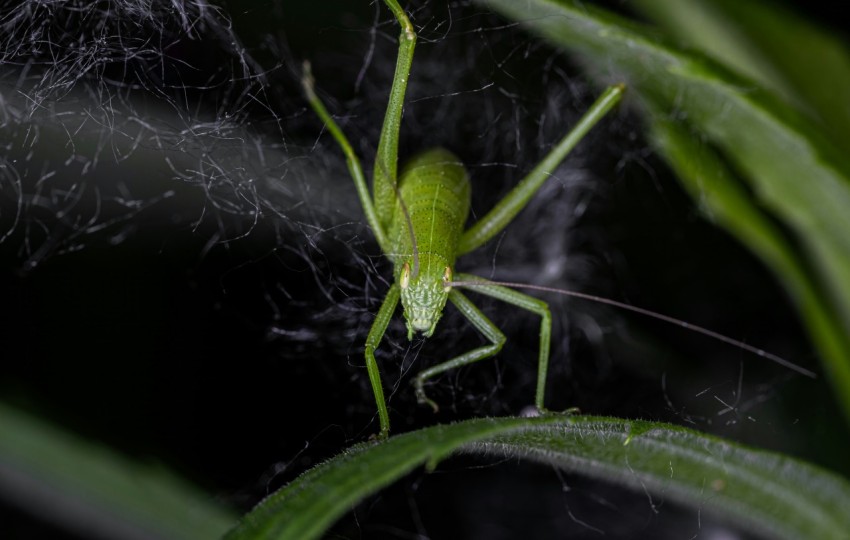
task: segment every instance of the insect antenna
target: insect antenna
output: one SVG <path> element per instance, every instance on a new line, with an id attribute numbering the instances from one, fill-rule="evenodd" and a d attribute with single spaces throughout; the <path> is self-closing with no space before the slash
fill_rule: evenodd
<path id="1" fill-rule="evenodd" d="M 404 216 L 406 221 L 407 228 L 410 236 L 413 254 L 413 258 L 412 279 L 417 277 L 419 269 L 419 256 L 418 247 L 415 235 L 411 218 L 406 205 L 401 196 L 398 187 L 394 185 L 394 189 Z"/>
<path id="2" fill-rule="evenodd" d="M 405 219 L 407 229 L 411 240 L 413 259 L 413 265 L 411 277 L 416 279 L 419 269 L 419 257 L 418 246 L 415 235 L 411 218 L 407 207 L 401 195 L 397 182 L 393 182 L 392 187 Z M 384 173 L 387 174 L 385 169 Z"/>
<path id="3" fill-rule="evenodd" d="M 607 298 L 581 292 L 514 282 L 485 281 L 451 281 L 446 284 L 452 286 L 475 288 L 476 287 L 501 286 L 519 289 L 527 289 L 553 293 L 599 303 L 635 313 L 674 325 L 682 327 L 716 340 L 741 349 L 753 354 L 767 359 L 803 375 L 814 379 L 818 376 L 812 371 L 797 365 L 779 356 L 706 328 L 669 316 L 654 311 Z"/>

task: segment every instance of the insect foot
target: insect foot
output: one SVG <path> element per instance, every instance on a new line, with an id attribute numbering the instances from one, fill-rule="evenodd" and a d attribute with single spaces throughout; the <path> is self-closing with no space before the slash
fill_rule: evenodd
<path id="1" fill-rule="evenodd" d="M 568 416 L 578 414 L 580 414 L 580 409 L 577 407 L 571 407 L 566 409 L 562 411 L 554 411 L 547 409 L 543 407 L 535 407 L 535 409 L 540 416 L 556 416 L 561 415 Z"/>
<path id="2" fill-rule="evenodd" d="M 389 431 L 387 428 L 386 430 L 382 429 L 379 433 L 370 435 L 368 440 L 376 443 L 385 441 L 389 435 Z"/>
<path id="3" fill-rule="evenodd" d="M 415 388 L 415 393 L 417 398 L 417 402 L 421 405 L 427 404 L 431 407 L 434 413 L 439 413 L 439 406 L 432 400 L 426 396 L 424 389 L 424 378 L 420 377 L 417 377 L 414 382 Z"/>

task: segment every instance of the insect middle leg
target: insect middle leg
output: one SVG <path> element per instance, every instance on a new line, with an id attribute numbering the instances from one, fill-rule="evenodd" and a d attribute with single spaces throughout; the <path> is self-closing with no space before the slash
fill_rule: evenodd
<path id="1" fill-rule="evenodd" d="M 422 403 L 427 403 L 437 410 L 436 404 L 425 396 L 424 389 L 424 382 L 440 373 L 493 356 L 500 351 L 505 341 L 505 336 L 473 303 L 454 288 L 449 294 L 449 299 L 461 312 L 491 343 L 421 372 L 415 380 L 417 398 Z M 475 287 L 477 291 L 541 316 L 537 387 L 535 397 L 535 406 L 540 412 L 544 412 L 545 385 L 547 376 L 551 334 L 551 316 L 548 306 L 544 301 L 508 288 L 496 285 Z M 482 278 L 467 274 L 459 274 L 456 278 L 460 281 L 484 282 Z"/>
<path id="2" fill-rule="evenodd" d="M 619 103 L 625 90 L 625 85 L 620 84 L 608 87 L 592 105 L 568 134 L 564 136 L 528 175 L 524 178 L 484 216 L 463 233 L 459 239 L 457 255 L 461 255 L 471 251 L 482 245 L 505 228 L 510 221 L 523 209 L 569 153 L 596 124 Z"/>

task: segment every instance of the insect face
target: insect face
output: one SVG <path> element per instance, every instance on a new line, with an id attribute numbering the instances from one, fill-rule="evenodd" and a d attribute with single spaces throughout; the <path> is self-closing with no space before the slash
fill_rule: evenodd
<path id="1" fill-rule="evenodd" d="M 401 299 L 408 330 L 408 338 L 412 339 L 414 333 L 421 333 L 426 337 L 430 337 L 433 333 L 447 301 L 450 288 L 446 284 L 451 276 L 451 270 L 437 257 L 432 258 L 427 254 L 423 254 L 421 262 L 421 266 L 418 275 L 412 275 L 409 262 L 403 265 L 398 281 L 401 289 Z"/>

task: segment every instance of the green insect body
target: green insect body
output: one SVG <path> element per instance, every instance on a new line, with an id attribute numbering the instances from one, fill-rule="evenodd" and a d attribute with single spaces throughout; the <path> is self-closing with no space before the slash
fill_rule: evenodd
<path id="1" fill-rule="evenodd" d="M 420 154 L 409 161 L 400 176 L 398 200 L 394 206 L 390 230 L 394 235 L 390 237 L 391 251 L 387 254 L 394 264 L 395 283 L 399 283 L 401 300 L 407 324 L 409 338 L 419 331 L 429 338 L 433 333 L 447 301 L 450 288 L 446 283 L 451 282 L 456 256 L 458 241 L 469 214 L 471 190 L 467 173 L 456 156 L 446 150 L 437 148 Z M 410 219 L 410 231 L 407 224 L 407 215 Z M 414 251 L 413 241 L 417 244 Z"/>
<path id="2" fill-rule="evenodd" d="M 433 149 L 416 155 L 397 176 L 397 148 L 404 101 L 416 37 L 411 23 L 396 0 L 384 0 L 401 26 L 397 65 L 377 152 L 371 194 L 360 163 L 349 142 L 314 91 L 309 65 L 305 63 L 304 87 L 309 103 L 343 151 L 368 222 L 382 251 L 393 263 L 395 281 L 387 293 L 367 337 L 364 355 L 377 407 L 380 424 L 379 438 L 389 433 L 389 418 L 380 374 L 374 354 L 400 301 L 403 307 L 409 338 L 418 332 L 431 337 L 447 302 L 451 302 L 486 339 L 489 343 L 424 370 L 414 380 L 417 399 L 437 409 L 437 405 L 425 395 L 425 382 L 443 372 L 493 356 L 501 350 L 506 337 L 470 300 L 453 286 L 457 280 L 481 284 L 487 281 L 475 276 L 454 273 L 455 260 L 458 256 L 478 248 L 502 230 L 525 206 L 584 135 L 619 102 L 625 89 L 623 85 L 612 86 L 602 94 L 568 134 L 556 144 L 543 160 L 482 218 L 468 229 L 464 230 L 470 207 L 470 183 L 465 169 L 456 156 L 444 149 Z M 540 343 L 535 406 L 543 412 L 551 330 L 551 315 L 544 301 L 497 284 L 476 286 L 477 291 L 540 316 Z"/>

